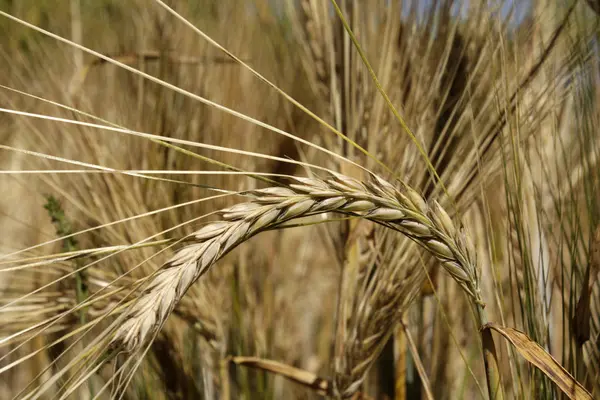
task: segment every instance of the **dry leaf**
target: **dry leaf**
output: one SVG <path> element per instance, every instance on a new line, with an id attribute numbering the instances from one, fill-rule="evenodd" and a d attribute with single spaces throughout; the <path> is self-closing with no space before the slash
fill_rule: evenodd
<path id="1" fill-rule="evenodd" d="M 591 394 L 564 368 L 549 354 L 538 344 L 532 340 L 525 334 L 517 330 L 492 323 L 488 323 L 482 329 L 486 329 L 495 330 L 510 342 L 524 358 L 539 369 L 559 387 L 570 399 L 577 400 L 593 400 Z"/>
<path id="2" fill-rule="evenodd" d="M 284 364 L 276 361 L 254 357 L 232 357 L 231 361 L 236 364 L 259 369 L 274 373 L 311 389 L 322 395 L 329 395 L 331 387 L 328 381 L 319 377 L 313 373 Z"/>

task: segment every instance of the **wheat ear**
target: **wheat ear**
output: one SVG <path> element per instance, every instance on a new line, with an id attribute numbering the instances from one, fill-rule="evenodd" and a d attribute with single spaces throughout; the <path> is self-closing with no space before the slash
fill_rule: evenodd
<path id="1" fill-rule="evenodd" d="M 446 270 L 477 303 L 481 303 L 476 266 L 475 250 L 463 229 L 457 229 L 447 213 L 435 202 L 431 208 L 416 191 L 405 185 L 398 189 L 375 175 L 366 183 L 341 175 L 336 175 L 329 179 L 299 178 L 287 188 L 273 187 L 246 193 L 255 197 L 253 201 L 239 204 L 221 211 L 223 221 L 211 223 L 192 235 L 196 242 L 183 248 L 170 259 L 156 275 L 144 292 L 123 315 L 125 319 L 113 336 L 112 344 L 126 351 L 135 351 L 157 332 L 191 285 L 218 260 L 238 245 L 260 232 L 277 228 L 289 220 L 323 213 L 334 212 L 348 214 L 364 218 L 401 232 L 434 254 Z"/>

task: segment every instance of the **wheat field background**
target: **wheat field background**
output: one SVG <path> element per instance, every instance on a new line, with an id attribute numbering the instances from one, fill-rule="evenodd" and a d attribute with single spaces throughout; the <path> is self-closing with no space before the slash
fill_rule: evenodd
<path id="1" fill-rule="evenodd" d="M 5 399 L 476 399 L 591 399 L 600 397 L 600 168 L 600 123 L 599 2 L 595 0 L 462 1 L 420 0 L 0 0 L 0 398 Z"/>

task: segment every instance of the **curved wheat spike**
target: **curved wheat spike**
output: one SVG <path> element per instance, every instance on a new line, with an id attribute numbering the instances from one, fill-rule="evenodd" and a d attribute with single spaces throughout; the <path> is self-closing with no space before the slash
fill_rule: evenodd
<path id="1" fill-rule="evenodd" d="M 256 198 L 253 202 L 242 203 L 221 211 L 224 220 L 206 226 L 194 234 L 197 242 L 182 249 L 158 272 L 140 297 L 136 300 L 125 314 L 122 323 L 111 340 L 113 347 L 133 353 L 146 344 L 159 330 L 191 285 L 222 257 L 241 243 L 260 232 L 278 228 L 293 219 L 324 213 L 337 212 L 359 216 L 378 223 L 404 234 L 433 254 L 441 263 L 445 269 L 477 303 L 482 303 L 479 287 L 475 250 L 463 229 L 457 229 L 444 210 L 436 203 L 430 208 L 422 197 L 407 185 L 399 190 L 376 176 L 368 184 L 340 175 L 336 175 L 333 179 L 296 178 L 296 183 L 290 185 L 290 189 L 270 188 L 251 192 Z M 358 388 L 354 384 L 347 387 L 338 387 L 344 397 Z"/>

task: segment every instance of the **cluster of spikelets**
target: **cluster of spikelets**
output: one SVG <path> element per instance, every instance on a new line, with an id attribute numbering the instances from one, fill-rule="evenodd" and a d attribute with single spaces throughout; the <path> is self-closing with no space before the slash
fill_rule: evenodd
<path id="1" fill-rule="evenodd" d="M 372 180 L 365 184 L 342 175 L 337 175 L 330 179 L 295 178 L 297 183 L 290 184 L 288 188 L 275 187 L 253 191 L 245 194 L 255 197 L 252 202 L 242 203 L 221 211 L 224 221 L 209 224 L 191 235 L 193 242 L 176 253 L 153 278 L 143 293 L 124 315 L 125 321 L 119 328 L 112 339 L 118 347 L 132 352 L 138 349 L 156 334 L 192 284 L 216 262 L 238 245 L 260 232 L 276 228 L 295 219 L 325 213 L 343 213 L 364 218 L 405 234 L 435 255 L 443 267 L 477 303 L 482 303 L 477 276 L 475 250 L 464 230 L 458 230 L 446 212 L 436 202 L 431 210 L 424 199 L 415 191 L 406 185 L 402 192 L 382 179 L 374 176 Z M 341 387 L 341 392 L 346 395 L 356 392 L 356 387 Z M 354 385 L 362 383 L 360 378 Z"/>
<path id="2" fill-rule="evenodd" d="M 4 171 L 29 170 L 0 184 L 28 201 L 6 197 L 1 204 L 3 230 L 14 232 L 1 243 L 0 270 L 0 331 L 0 395 L 28 398 L 104 397 L 149 398 L 281 398 L 383 396 L 441 398 L 535 394 L 541 398 L 555 398 L 561 390 L 573 399 L 597 394 L 600 373 L 597 266 L 593 233 L 598 223 L 598 141 L 590 127 L 598 118 L 597 92 L 598 85 L 590 40 L 597 27 L 574 23 L 585 2 L 573 2 L 563 11 L 533 1 L 529 18 L 516 22 L 477 2 L 465 12 L 458 1 L 443 1 L 430 9 L 421 2 L 331 2 L 308 0 L 271 5 L 254 0 L 255 14 L 211 0 L 201 11 L 186 2 L 122 5 L 100 2 L 91 10 L 72 0 L 68 22 L 44 18 L 46 4 L 33 4 L 29 13 L 1 2 L 4 55 L 12 67 L 2 86 L 7 130 L 0 132 Z M 56 32 L 70 48 L 82 40 L 80 17 L 87 31 L 103 31 L 84 40 L 84 50 L 95 58 L 87 63 L 29 35 Z M 502 333 L 514 348 L 493 345 L 490 330 Z M 115 48 L 159 48 L 120 55 Z M 197 228 L 198 221 L 215 213 L 220 219 Z M 116 31 L 108 31 L 96 14 L 106 16 Z M 65 163 L 90 170 L 60 171 Z M 96 136 L 98 128 L 124 137 Z M 65 55 L 48 65 L 46 53 Z M 132 41 L 151 32 L 151 43 Z M 233 195 L 244 196 L 244 202 L 231 205 Z M 225 48 L 213 40 L 228 35 Z M 108 63 L 133 73 L 125 77 Z M 226 58 L 213 57 L 212 48 L 225 53 Z M 200 37 L 211 45 L 197 50 Z M 205 188 L 220 194 L 205 198 Z M 97 54 L 91 48 L 111 49 Z"/>

